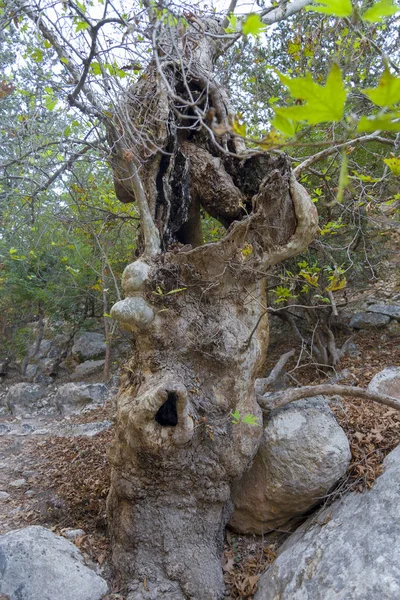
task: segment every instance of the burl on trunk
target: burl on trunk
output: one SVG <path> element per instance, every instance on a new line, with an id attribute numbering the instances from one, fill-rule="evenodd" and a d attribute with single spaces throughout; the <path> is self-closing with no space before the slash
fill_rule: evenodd
<path id="1" fill-rule="evenodd" d="M 108 507 L 114 562 L 129 584 L 129 599 L 214 600 L 224 597 L 224 584 L 220 560 L 225 526 L 231 514 L 230 486 L 249 466 L 258 448 L 263 427 L 232 423 L 231 413 L 239 409 L 241 415 L 253 414 L 262 425 L 262 412 L 255 399 L 254 382 L 260 375 L 268 344 L 268 322 L 266 313 L 265 278 L 270 266 L 302 251 L 314 237 L 317 221 L 315 209 L 307 193 L 294 179 L 287 157 L 247 151 L 229 127 L 230 108 L 225 90 L 218 85 L 212 73 L 218 47 L 206 31 L 218 31 L 215 21 L 206 21 L 203 29 L 189 27 L 184 43 L 169 29 L 168 34 L 156 25 L 152 35 L 156 54 L 144 77 L 138 81 L 121 104 L 120 126 L 111 135 L 116 192 L 123 202 L 137 200 L 141 216 L 141 257 L 124 270 L 123 287 L 126 297 L 112 308 L 112 316 L 133 332 L 135 352 L 123 371 L 117 405 L 117 434 L 111 453 L 112 473 Z M 227 230 L 220 241 L 203 245 L 200 214 L 201 208 L 224 224 Z M 208 122 L 210 113 L 214 119 L 214 126 Z"/>

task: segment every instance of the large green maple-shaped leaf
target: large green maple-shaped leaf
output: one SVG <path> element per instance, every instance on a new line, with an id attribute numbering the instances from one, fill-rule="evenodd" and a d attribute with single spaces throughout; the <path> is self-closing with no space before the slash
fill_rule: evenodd
<path id="1" fill-rule="evenodd" d="M 396 112 L 392 112 L 384 114 L 376 114 L 368 116 L 363 116 L 360 120 L 357 127 L 357 132 L 364 132 L 387 131 L 400 132 L 400 111 Z"/>
<path id="2" fill-rule="evenodd" d="M 347 17 L 352 15 L 353 10 L 351 0 L 316 0 L 319 5 L 317 6 L 313 5 L 306 7 L 306 10 L 309 11 L 322 13 L 327 15 L 331 15 L 339 17 Z"/>
<path id="3" fill-rule="evenodd" d="M 376 88 L 369 88 L 362 91 L 375 104 L 382 107 L 391 107 L 400 102 L 400 77 L 397 77 L 391 74 L 387 66 Z"/>
<path id="4" fill-rule="evenodd" d="M 244 35 L 250 35 L 257 36 L 262 33 L 266 29 L 266 25 L 262 21 L 259 15 L 255 13 L 250 13 L 246 18 L 242 24 L 242 31 Z"/>
<path id="5" fill-rule="evenodd" d="M 393 15 L 400 11 L 400 7 L 394 4 L 393 0 L 381 0 L 376 3 L 370 8 L 362 15 L 362 20 L 369 22 L 376 23 L 382 22 L 384 17 L 388 17 Z"/>
<path id="6" fill-rule="evenodd" d="M 282 83 L 288 87 L 293 98 L 303 100 L 305 104 L 282 108 L 276 107 L 275 110 L 276 118 L 273 124 L 277 129 L 282 130 L 282 120 L 298 122 L 303 121 L 313 124 L 325 122 L 335 122 L 340 121 L 343 117 L 345 103 L 347 94 L 344 87 L 341 71 L 338 65 L 333 64 L 324 86 L 315 83 L 309 72 L 305 77 L 292 79 L 276 71 Z M 284 133 L 289 134 L 288 127 Z"/>

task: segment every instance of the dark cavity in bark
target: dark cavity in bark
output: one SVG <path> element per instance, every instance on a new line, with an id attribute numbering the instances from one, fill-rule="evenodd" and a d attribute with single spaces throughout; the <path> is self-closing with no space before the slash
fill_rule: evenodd
<path id="1" fill-rule="evenodd" d="M 156 422 L 163 426 L 170 426 L 175 427 L 178 423 L 177 404 L 177 394 L 169 391 L 167 401 L 160 407 L 155 416 Z"/>

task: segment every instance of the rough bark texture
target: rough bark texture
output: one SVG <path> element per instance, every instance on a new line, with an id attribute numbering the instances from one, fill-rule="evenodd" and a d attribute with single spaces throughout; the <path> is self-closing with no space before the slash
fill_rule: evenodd
<path id="1" fill-rule="evenodd" d="M 140 175 L 151 216 L 159 232 L 161 252 L 144 255 L 126 268 L 122 281 L 126 297 L 112 308 L 112 315 L 134 334 L 135 353 L 124 369 L 118 401 L 117 436 L 111 452 L 112 476 L 108 507 L 115 563 L 130 584 L 129 600 L 152 599 L 184 600 L 218 600 L 225 594 L 220 559 L 224 527 L 231 515 L 230 486 L 248 468 L 258 448 L 263 429 L 245 424 L 233 425 L 230 413 L 238 409 L 242 415 L 254 414 L 262 424 L 262 415 L 254 393 L 255 379 L 261 375 L 268 342 L 268 323 L 265 311 L 265 278 L 268 267 L 304 249 L 312 239 L 316 228 L 316 212 L 308 196 L 294 178 L 285 155 L 236 155 L 242 144 L 227 129 L 230 109 L 225 92 L 214 80 L 212 70 L 216 47 L 200 28 L 187 31 L 184 43 L 173 34 L 159 36 L 156 59 L 123 104 L 131 126 L 123 135 L 128 151 L 115 157 L 114 169 L 117 193 L 123 202 L 135 199 L 128 163 L 142 163 Z M 202 245 L 200 205 L 228 228 L 225 237 L 217 243 Z M 212 110 L 223 133 L 214 139 L 213 130 L 201 125 L 198 115 Z M 212 30 L 217 26 L 212 20 L 204 25 Z"/>

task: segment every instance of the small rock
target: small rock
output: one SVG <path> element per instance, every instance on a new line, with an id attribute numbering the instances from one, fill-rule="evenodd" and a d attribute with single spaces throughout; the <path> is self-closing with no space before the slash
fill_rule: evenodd
<path id="1" fill-rule="evenodd" d="M 0 360 L 0 375 L 1 377 L 5 377 L 7 374 L 9 362 L 8 358 L 4 360 Z"/>
<path id="2" fill-rule="evenodd" d="M 388 324 L 386 332 L 389 337 L 391 338 L 400 339 L 400 321 L 394 320 L 390 320 L 392 321 Z"/>
<path id="3" fill-rule="evenodd" d="M 68 383 L 59 387 L 56 394 L 55 401 L 61 412 L 69 412 L 69 413 L 78 411 L 90 403 L 100 403 L 104 402 L 107 396 L 107 388 L 105 384 Z"/>
<path id="4" fill-rule="evenodd" d="M 23 433 L 29 434 L 30 433 L 34 432 L 35 428 L 33 425 L 27 423 L 23 423 L 22 425 L 22 429 Z"/>
<path id="5" fill-rule="evenodd" d="M 10 498 L 10 494 L 4 491 L 0 491 L 0 501 L 6 501 Z"/>
<path id="6" fill-rule="evenodd" d="M 106 420 L 106 421 L 87 423 L 74 425 L 70 425 L 62 427 L 58 435 L 62 436 L 71 437 L 78 437 L 82 436 L 89 437 L 93 437 L 98 434 L 109 429 L 112 425 L 111 421 Z"/>
<path id="7" fill-rule="evenodd" d="M 81 529 L 63 529 L 62 531 L 62 535 L 67 539 L 71 541 L 75 541 L 76 539 L 85 535 L 85 531 Z"/>
<path id="8" fill-rule="evenodd" d="M 370 312 L 361 312 L 353 316 L 349 324 L 351 328 L 356 329 L 361 329 L 382 328 L 386 326 L 390 321 L 390 317 L 382 314 L 377 314 Z"/>
<path id="9" fill-rule="evenodd" d="M 37 375 L 38 371 L 38 365 L 34 364 L 29 364 L 27 367 L 25 375 L 29 381 L 33 381 L 34 377 Z"/>
<path id="10" fill-rule="evenodd" d="M 333 384 L 335 383 L 339 383 L 339 382 L 352 377 L 352 373 L 349 369 L 345 369 L 343 370 L 338 372 L 333 376 L 330 378 L 329 382 Z"/>
<path id="11" fill-rule="evenodd" d="M 361 354 L 359 346 L 353 341 L 354 340 L 348 339 L 343 345 L 340 351 L 342 356 L 343 355 L 348 355 L 352 357 L 358 356 Z"/>
<path id="12" fill-rule="evenodd" d="M 33 357 L 39 359 L 45 358 L 47 355 L 52 345 L 52 340 L 47 339 L 43 339 L 40 344 L 40 348 L 36 351 L 36 343 L 32 344 L 29 348 L 28 351 L 28 355 L 29 357 Z"/>
<path id="13" fill-rule="evenodd" d="M 36 492 L 34 490 L 30 489 L 26 491 L 25 494 L 27 497 L 31 497 L 35 496 Z"/>
<path id="14" fill-rule="evenodd" d="M 58 361 L 53 358 L 47 358 L 40 361 L 40 368 L 42 372 L 45 376 L 51 377 L 55 377 L 58 373 Z"/>
<path id="15" fill-rule="evenodd" d="M 95 375 L 100 375 L 104 369 L 105 361 L 103 360 L 97 360 L 95 361 L 86 361 L 78 365 L 72 375 L 71 379 L 77 381 L 81 381 L 88 377 Z"/>
<path id="16" fill-rule="evenodd" d="M 373 304 L 373 305 L 368 306 L 367 311 L 369 312 L 376 313 L 388 316 L 399 321 L 400 321 L 400 305 Z"/>
<path id="17" fill-rule="evenodd" d="M 50 359 L 58 359 L 62 357 L 66 356 L 68 348 L 69 339 L 70 339 L 67 335 L 61 334 L 57 334 L 53 340 L 52 346 L 47 356 Z"/>
<path id="18" fill-rule="evenodd" d="M 27 484 L 26 479 L 22 478 L 13 481 L 9 483 L 9 486 L 16 488 L 19 488 L 23 487 Z"/>
<path id="19" fill-rule="evenodd" d="M 367 388 L 369 392 L 390 396 L 394 399 L 400 401 L 400 367 L 388 367 L 374 376 Z"/>
<path id="20" fill-rule="evenodd" d="M 106 352 L 106 347 L 105 338 L 103 334 L 91 332 L 82 332 L 84 333 L 77 334 L 74 339 L 74 343 L 72 349 L 72 355 L 82 362 L 103 357 Z"/>
<path id="21" fill-rule="evenodd" d="M 32 470 L 25 470 L 22 472 L 22 476 L 27 479 L 32 477 L 36 475 L 37 473 L 36 471 Z"/>

